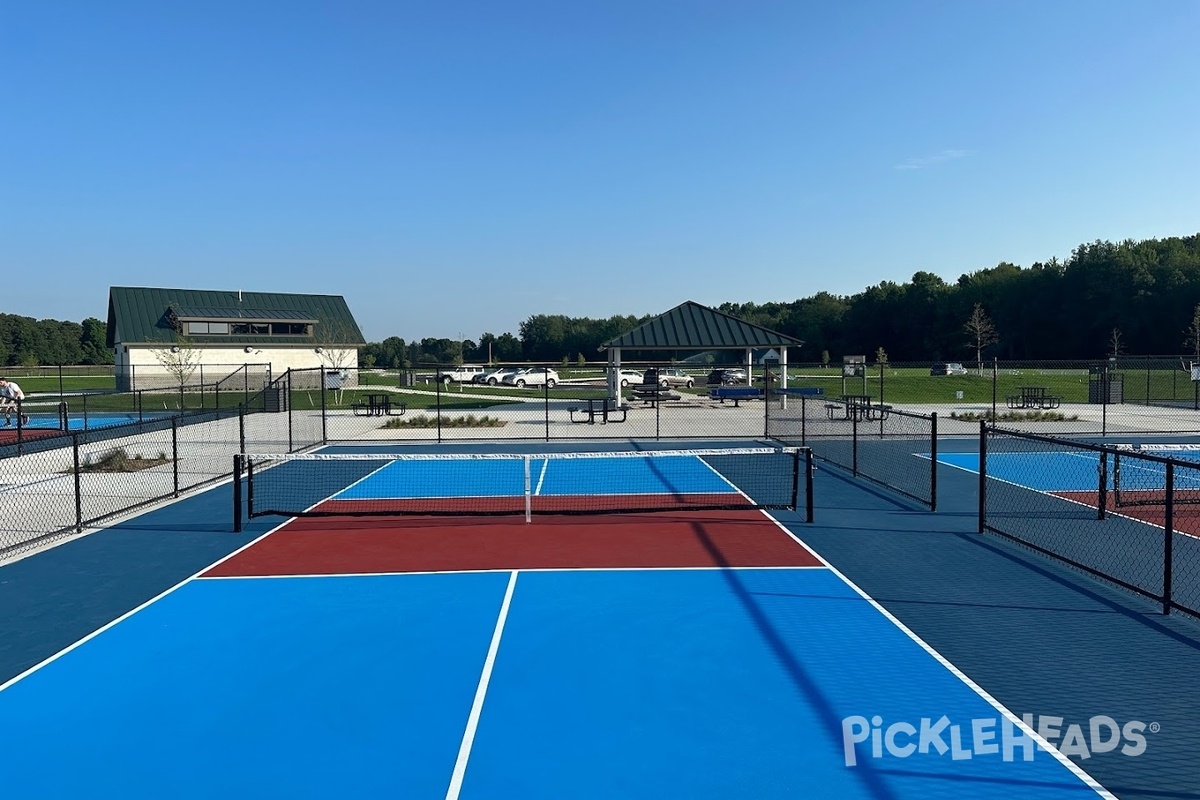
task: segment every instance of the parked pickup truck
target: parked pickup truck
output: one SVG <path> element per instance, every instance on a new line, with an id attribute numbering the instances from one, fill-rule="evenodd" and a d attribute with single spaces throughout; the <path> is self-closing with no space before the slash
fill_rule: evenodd
<path id="1" fill-rule="evenodd" d="M 485 372 L 484 366 L 468 365 L 462 365 L 445 368 L 437 373 L 436 380 L 445 384 L 449 384 L 453 382 L 467 383 L 472 382 L 476 376 L 481 375 Z"/>

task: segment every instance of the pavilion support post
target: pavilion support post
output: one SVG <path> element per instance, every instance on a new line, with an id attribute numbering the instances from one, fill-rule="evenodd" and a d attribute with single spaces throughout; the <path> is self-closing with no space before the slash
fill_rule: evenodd
<path id="1" fill-rule="evenodd" d="M 780 345 L 780 372 L 779 385 L 781 390 L 785 390 L 788 388 L 787 357 L 788 348 L 786 344 Z M 787 396 L 785 391 L 780 391 L 780 397 L 781 409 L 786 410 L 787 406 Z"/>

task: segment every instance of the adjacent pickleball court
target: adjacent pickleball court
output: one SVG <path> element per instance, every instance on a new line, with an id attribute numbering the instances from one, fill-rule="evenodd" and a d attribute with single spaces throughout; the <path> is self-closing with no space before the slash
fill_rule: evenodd
<path id="1" fill-rule="evenodd" d="M 340 458 L 272 457 L 250 462 L 245 501 L 255 514 L 304 513 L 6 687 L 0 694 L 6 786 L 13 796 L 545 798 L 720 797 L 1086 797 L 1103 791 L 1055 753 L 1044 751 L 992 701 L 804 546 L 806 463 L 796 452 L 766 450 L 408 459 L 382 454 Z M 961 728 L 928 736 L 917 730 L 943 716 Z M 991 721 L 981 747 L 970 726 Z M 481 516 L 463 515 L 467 500 Z"/>

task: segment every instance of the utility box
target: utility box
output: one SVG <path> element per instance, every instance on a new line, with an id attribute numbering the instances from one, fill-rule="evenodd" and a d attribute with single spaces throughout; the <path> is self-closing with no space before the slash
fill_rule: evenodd
<path id="1" fill-rule="evenodd" d="M 264 411 L 270 413 L 286 412 L 288 409 L 288 393 L 286 388 L 270 386 L 264 390 Z"/>

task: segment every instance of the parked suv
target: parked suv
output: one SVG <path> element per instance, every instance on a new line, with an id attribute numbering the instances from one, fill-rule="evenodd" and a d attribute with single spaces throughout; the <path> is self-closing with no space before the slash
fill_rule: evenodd
<path id="1" fill-rule="evenodd" d="M 948 363 L 936 363 L 931 367 L 930 374 L 934 376 L 941 375 L 964 375 L 968 372 L 961 363 L 950 362 Z"/>
<path id="2" fill-rule="evenodd" d="M 454 382 L 473 382 L 475 377 L 484 373 L 486 369 L 482 366 L 470 365 L 461 365 L 459 366 L 454 366 L 438 372 L 436 379 L 441 382 L 447 384 Z"/>
<path id="3" fill-rule="evenodd" d="M 744 370 L 722 368 L 712 370 L 707 377 L 706 384 L 710 386 L 716 386 L 737 384 L 746 381 L 746 374 Z"/>
<path id="4" fill-rule="evenodd" d="M 504 376 L 503 383 L 521 388 L 528 386 L 540 386 L 545 385 L 549 388 L 553 388 L 559 381 L 559 377 L 556 371 L 547 367 L 535 367 L 522 370 L 514 374 Z"/>
<path id="5" fill-rule="evenodd" d="M 675 386 L 683 386 L 687 388 L 693 388 L 696 379 L 678 368 L 649 368 L 643 374 L 643 384 L 657 384 L 662 387 Z"/>

